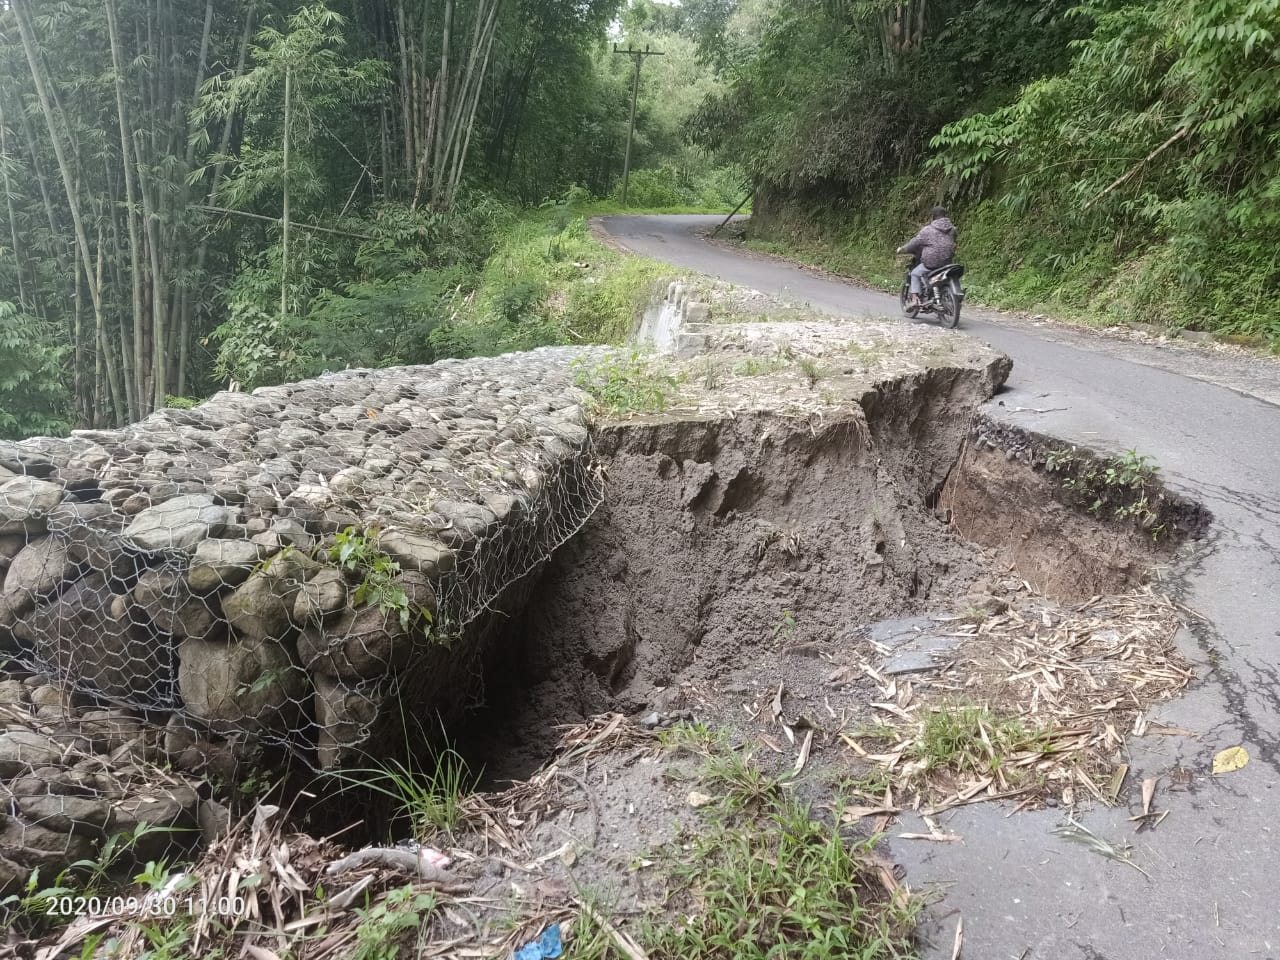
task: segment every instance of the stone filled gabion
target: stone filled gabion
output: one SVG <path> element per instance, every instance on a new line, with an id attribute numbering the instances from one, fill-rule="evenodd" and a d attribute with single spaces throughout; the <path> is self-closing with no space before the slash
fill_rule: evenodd
<path id="1" fill-rule="evenodd" d="M 12 661 L 109 705 L 172 713 L 171 726 L 198 734 L 248 736 L 313 747 L 322 766 L 359 754 L 389 693 L 411 689 L 429 701 L 432 684 L 449 682 L 439 663 L 444 644 L 460 640 L 500 595 L 580 528 L 602 500 L 602 481 L 590 457 L 588 428 L 571 364 L 584 350 L 553 349 L 415 367 L 348 371 L 246 393 L 221 393 L 194 409 L 166 409 L 120 431 L 78 431 L 69 438 L 0 443 L 0 647 Z"/>

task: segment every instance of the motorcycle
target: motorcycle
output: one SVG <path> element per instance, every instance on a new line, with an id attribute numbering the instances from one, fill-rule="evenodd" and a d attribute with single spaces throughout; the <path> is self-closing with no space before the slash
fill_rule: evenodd
<path id="1" fill-rule="evenodd" d="M 913 320 L 923 313 L 939 316 L 944 327 L 951 328 L 958 327 L 964 294 L 960 281 L 966 269 L 960 264 L 949 264 L 931 272 L 924 279 L 924 292 L 918 305 L 911 304 L 911 269 L 915 266 L 914 261 L 907 268 L 900 294 L 900 302 L 904 315 Z"/>

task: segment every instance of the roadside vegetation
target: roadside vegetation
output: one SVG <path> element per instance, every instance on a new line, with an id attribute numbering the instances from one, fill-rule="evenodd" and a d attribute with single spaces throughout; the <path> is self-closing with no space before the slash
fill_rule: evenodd
<path id="1" fill-rule="evenodd" d="M 891 252 L 918 227 L 933 203 L 948 203 L 958 224 L 967 284 L 976 299 L 1007 307 L 1044 310 L 1103 323 L 1134 321 L 1209 331 L 1241 342 L 1280 344 L 1280 274 L 1272 240 L 1280 220 L 1274 140 L 1280 120 L 1274 108 L 1280 80 L 1273 47 L 1280 28 L 1280 3 L 1239 0 L 1189 4 L 1179 0 L 1083 0 L 857 3 L 808 1 L 769 6 L 761 41 L 737 64 L 725 94 L 709 99 L 701 114 L 701 141 L 746 165 L 756 189 L 751 243 L 893 289 L 901 280 Z"/>
<path id="2" fill-rule="evenodd" d="M 248 388 L 350 367 L 378 367 L 562 343 L 617 342 L 624 334 L 658 266 L 618 255 L 590 239 L 587 215 L 625 211 L 728 211 L 748 192 L 740 168 L 692 142 L 692 119 L 706 98 L 724 90 L 724 77 L 704 53 L 704 40 L 721 34 L 733 10 L 717 0 L 693 0 L 677 8 L 640 0 L 426 2 L 422 0 L 257 0 L 158 7 L 150 0 L 76 0 L 48 7 L 23 0 L 0 9 L 0 27 L 7 39 L 0 61 L 0 438 L 124 424 L 163 406 L 190 406 L 228 384 Z M 661 50 L 645 64 L 638 91 L 627 203 L 620 202 L 632 96 L 632 60 L 613 53 L 613 45 Z"/>

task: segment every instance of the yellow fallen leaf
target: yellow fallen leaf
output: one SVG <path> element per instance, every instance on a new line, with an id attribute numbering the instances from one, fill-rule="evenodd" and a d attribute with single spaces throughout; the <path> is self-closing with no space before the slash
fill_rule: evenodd
<path id="1" fill-rule="evenodd" d="M 1220 751 L 1214 758 L 1212 771 L 1215 775 L 1232 772 L 1241 769 L 1249 763 L 1249 755 L 1243 747 L 1237 746 Z"/>

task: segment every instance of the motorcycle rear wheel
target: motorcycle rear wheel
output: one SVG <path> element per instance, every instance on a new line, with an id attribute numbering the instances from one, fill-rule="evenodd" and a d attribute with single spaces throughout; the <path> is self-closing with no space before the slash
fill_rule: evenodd
<path id="1" fill-rule="evenodd" d="M 961 307 L 961 302 L 949 287 L 944 287 L 939 290 L 939 311 L 941 315 L 942 325 L 947 328 L 955 328 L 959 326 Z"/>

